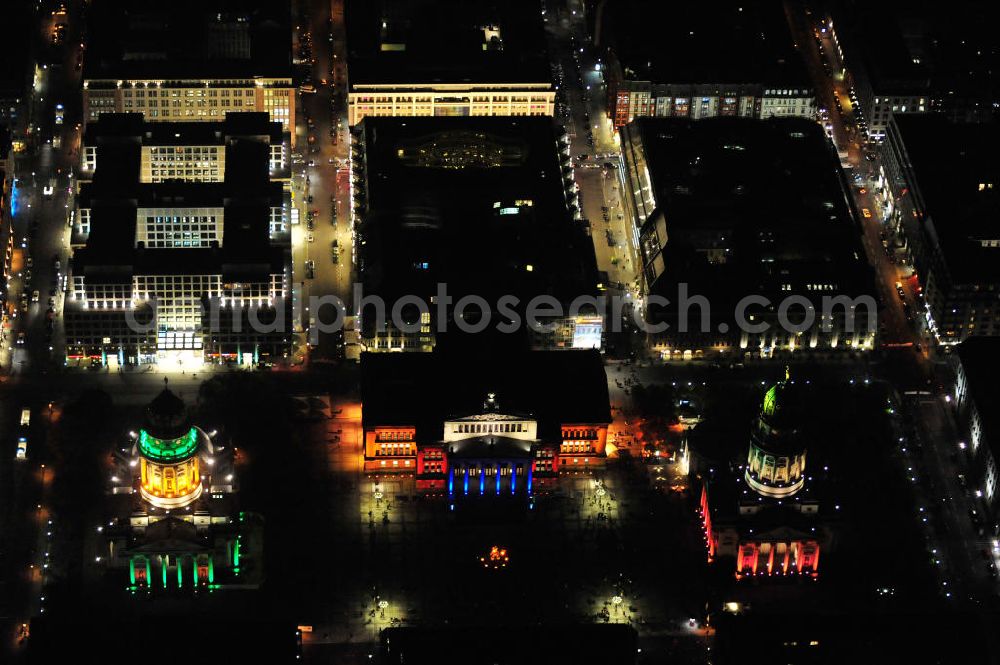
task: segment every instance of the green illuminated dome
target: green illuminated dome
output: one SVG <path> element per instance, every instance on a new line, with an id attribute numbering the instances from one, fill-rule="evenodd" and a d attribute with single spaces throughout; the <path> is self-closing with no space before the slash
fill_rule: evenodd
<path id="1" fill-rule="evenodd" d="M 196 453 L 203 435 L 197 427 L 191 427 L 183 436 L 170 439 L 157 438 L 144 429 L 140 431 L 138 442 L 138 448 L 141 455 L 148 459 L 159 462 L 177 462 L 191 457 Z"/>
<path id="2" fill-rule="evenodd" d="M 805 408 L 805 398 L 802 390 L 790 377 L 790 372 L 786 369 L 785 379 L 774 384 L 766 392 L 761 403 L 758 421 L 760 428 L 765 436 L 776 436 L 795 435 L 804 423 L 806 417 Z"/>
<path id="3" fill-rule="evenodd" d="M 786 369 L 785 379 L 771 386 L 766 392 L 762 401 L 759 415 L 755 420 L 751 429 L 750 444 L 746 470 L 746 482 L 762 496 L 780 498 L 792 496 L 802 488 L 805 480 L 806 446 L 800 430 L 805 423 L 805 398 L 800 387 L 795 386 Z"/>
<path id="4" fill-rule="evenodd" d="M 175 463 L 192 457 L 201 449 L 211 452 L 212 447 L 209 437 L 199 428 L 193 425 L 184 402 L 169 389 L 165 388 L 148 404 L 146 412 L 146 423 L 140 431 L 137 441 L 137 451 L 148 460 L 161 463 Z"/>

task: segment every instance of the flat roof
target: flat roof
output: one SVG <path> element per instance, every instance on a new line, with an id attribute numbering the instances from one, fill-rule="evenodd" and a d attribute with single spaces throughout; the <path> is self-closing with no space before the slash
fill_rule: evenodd
<path id="1" fill-rule="evenodd" d="M 936 114 L 904 114 L 892 116 L 908 157 L 917 188 L 923 201 L 925 218 L 931 221 L 925 228 L 942 252 L 951 281 L 960 284 L 1000 282 L 1000 246 L 983 246 L 984 242 L 1000 240 L 1000 165 L 996 158 L 996 146 L 1000 144 L 1000 127 L 995 123 L 954 123 Z"/>
<path id="2" fill-rule="evenodd" d="M 4 49 L 3 56 L 0 60 L 0 99 L 6 100 L 25 97 L 28 92 L 30 83 L 29 62 L 31 55 L 31 39 L 36 20 L 33 8 L 34 3 L 29 0 L 8 0 L 4 5 L 3 21 L 0 21 L 0 39 Z"/>
<path id="3" fill-rule="evenodd" d="M 464 83 L 551 83 L 540 0 L 346 0 L 345 19 L 347 28 L 348 78 L 351 87 L 364 84 Z"/>
<path id="4" fill-rule="evenodd" d="M 270 169 L 270 145 L 251 138 L 235 137 L 225 143 L 225 173 L 223 182 L 190 182 L 179 179 L 153 183 L 140 183 L 142 143 L 130 140 L 98 141 L 96 167 L 91 181 L 82 183 L 80 189 L 80 205 L 85 208 L 92 199 L 133 198 L 154 205 L 165 197 L 212 200 L 239 195 L 252 199 L 267 197 L 273 200 L 283 187 L 280 182 L 272 181 Z"/>
<path id="5" fill-rule="evenodd" d="M 666 285 L 668 295 L 680 281 L 690 284 L 690 293 L 706 295 L 712 303 L 736 301 L 748 294 L 860 295 L 873 292 L 871 275 L 860 241 L 860 226 L 850 211 L 836 154 L 817 122 L 796 118 L 759 120 L 744 118 L 714 118 L 698 120 L 679 118 L 639 118 L 624 129 L 624 136 L 644 154 L 658 209 L 665 215 L 668 239 L 664 251 L 665 272 L 654 284 L 654 290 Z M 707 248 L 724 251 L 725 261 L 709 261 Z M 815 284 L 833 285 L 834 289 L 815 291 Z"/>
<path id="6" fill-rule="evenodd" d="M 996 99 L 998 87 L 994 73 L 1000 63 L 1000 52 L 996 47 L 995 27 L 989 3 L 978 0 L 956 0 L 946 3 L 905 0 L 883 0 L 879 2 L 844 1 L 833 3 L 832 13 L 838 38 L 845 43 L 844 52 L 849 69 L 864 68 L 876 95 L 934 92 L 946 105 L 951 95 L 980 97 L 987 106 Z"/>
<path id="7" fill-rule="evenodd" d="M 364 165 L 364 219 L 358 226 L 361 272 L 366 292 L 392 298 L 408 294 L 434 295 L 437 283 L 444 282 L 452 295 L 476 294 L 494 303 L 501 294 L 513 294 L 524 302 L 544 293 L 566 302 L 580 295 L 596 295 L 598 278 L 594 246 L 582 223 L 574 219 L 566 197 L 562 160 L 550 118 L 367 118 L 363 121 L 361 142 L 357 146 Z"/>
<path id="8" fill-rule="evenodd" d="M 94 0 L 88 10 L 88 47 L 84 64 L 84 79 L 151 79 L 277 77 L 292 77 L 292 37 L 290 4 L 257 0 L 176 0 L 166 3 L 153 3 L 143 0 Z"/>
<path id="9" fill-rule="evenodd" d="M 600 47 L 607 47 L 622 65 L 624 79 L 662 83 L 772 84 L 785 88 L 792 87 L 811 88 L 811 83 L 801 57 L 797 50 L 780 0 L 764 0 L 757 2 L 735 0 L 707 3 L 687 3 L 681 12 L 675 5 L 658 0 L 617 0 L 605 4 L 600 16 Z"/>
<path id="10" fill-rule="evenodd" d="M 435 442 L 443 439 L 443 423 L 448 419 L 482 413 L 487 394 L 495 393 L 499 413 L 525 414 L 538 420 L 540 438 L 558 436 L 561 424 L 611 423 L 607 378 L 600 353 L 595 350 L 571 350 L 508 352 L 481 351 L 464 353 L 364 353 L 361 357 L 361 391 L 364 427 L 407 425 L 417 426 L 419 442 Z"/>
<path id="11" fill-rule="evenodd" d="M 227 112 L 224 120 L 204 122 L 145 122 L 143 113 L 103 113 L 95 120 L 88 123 L 83 138 L 84 146 L 98 146 L 106 142 L 129 141 L 152 146 L 190 146 L 223 145 L 232 137 L 267 137 L 272 145 L 281 144 L 287 135 L 280 122 L 271 122 L 267 112 Z"/>

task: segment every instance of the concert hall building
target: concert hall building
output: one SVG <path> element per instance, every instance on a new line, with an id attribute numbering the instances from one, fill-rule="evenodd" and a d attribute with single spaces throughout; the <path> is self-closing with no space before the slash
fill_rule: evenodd
<path id="1" fill-rule="evenodd" d="M 607 381 L 600 354 L 593 350 L 500 353 L 479 357 L 451 355 L 443 352 L 420 354 L 363 354 L 361 358 L 365 472 L 374 476 L 403 474 L 415 477 L 417 490 L 456 497 L 495 494 L 529 496 L 538 489 L 553 485 L 561 473 L 587 472 L 605 467 L 607 432 L 611 419 Z"/>

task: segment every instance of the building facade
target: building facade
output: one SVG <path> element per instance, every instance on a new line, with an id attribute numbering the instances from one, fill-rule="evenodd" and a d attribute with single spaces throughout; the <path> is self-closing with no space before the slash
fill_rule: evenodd
<path id="1" fill-rule="evenodd" d="M 367 117 L 475 116 L 553 116 L 556 93 L 551 83 L 511 83 L 439 83 L 357 84 L 351 85 L 348 94 L 348 121 L 351 127 Z"/>
<path id="2" fill-rule="evenodd" d="M 527 497 L 537 489 L 550 487 L 561 473 L 587 473 L 605 467 L 607 431 L 611 421 L 607 398 L 607 380 L 597 351 L 578 351 L 499 354 L 495 357 L 452 357 L 438 352 L 426 354 L 363 354 L 362 359 L 362 386 L 365 471 L 373 476 L 402 475 L 414 477 L 417 490 L 453 498 L 495 495 Z M 428 398 L 416 397 L 398 402 L 410 385 L 422 384 Z M 484 392 L 477 406 L 474 394 L 483 386 L 495 386 L 499 391 Z M 475 371 L 454 373 L 460 367 L 475 367 Z"/>
<path id="3" fill-rule="evenodd" d="M 995 383 L 996 372 L 1000 369 L 1000 341 L 995 337 L 970 337 L 957 346 L 949 361 L 954 372 L 953 402 L 966 457 L 972 472 L 968 481 L 975 497 L 986 509 L 986 518 L 978 527 L 991 535 L 1000 534 L 1000 494 L 997 489 L 1000 478 L 1000 427 L 996 417 L 1000 404 L 1000 398 Z"/>
<path id="4" fill-rule="evenodd" d="M 699 506 L 709 563 L 726 556 L 735 559 L 736 579 L 797 576 L 818 577 L 820 552 L 829 548 L 831 534 L 820 514 L 820 503 L 806 471 L 807 442 L 802 435 L 803 416 L 801 400 L 793 381 L 786 373 L 786 379 L 768 388 L 750 430 L 750 445 L 745 463 L 737 468 L 741 473 L 710 475 L 702 485 Z"/>
<path id="5" fill-rule="evenodd" d="M 604 313 L 585 305 L 574 311 L 570 306 L 577 297 L 595 298 L 601 291 L 593 243 L 580 216 L 578 195 L 569 163 L 568 141 L 544 118 L 368 118 L 359 126 L 353 149 L 355 254 L 365 297 L 382 299 L 384 317 L 360 300 L 353 303 L 363 351 L 432 351 L 448 335 L 456 337 L 480 324 L 467 309 L 456 311 L 465 297 L 484 299 L 489 310 L 485 328 L 478 330 L 482 340 L 497 340 L 487 334 L 505 321 L 499 306 L 502 298 L 515 298 L 508 307 L 525 321 L 525 306 L 538 295 L 555 298 L 562 310 L 544 318 L 544 326 L 519 325 L 505 338 L 523 340 L 532 348 L 601 348 Z M 392 308 L 416 297 L 426 306 L 400 309 L 393 321 Z M 447 286 L 447 295 L 437 294 L 441 284 Z"/>
<path id="6" fill-rule="evenodd" d="M 367 117 L 478 116 L 554 116 L 556 92 L 548 67 L 540 4 L 532 0 L 466 2 L 415 0 L 405 3 L 374 0 L 346 4 L 346 22 L 348 33 L 348 124 L 354 126 Z"/>
<path id="7" fill-rule="evenodd" d="M 798 117 L 810 119 L 817 119 L 817 106 L 813 90 L 807 86 L 780 88 L 757 84 L 726 85 L 709 83 L 689 84 L 673 84 L 619 79 L 610 98 L 613 102 L 610 113 L 616 128 L 622 127 L 639 117 L 673 117 L 697 119 L 715 117 L 742 117 L 764 119 L 774 117 Z"/>
<path id="8" fill-rule="evenodd" d="M 130 445 L 114 457 L 115 467 L 109 489 L 107 525 L 99 529 L 107 555 L 97 559 L 104 567 L 128 575 L 127 590 L 150 594 L 213 591 L 233 584 L 245 588 L 259 584 L 263 573 L 262 546 L 263 526 L 259 516 L 238 510 L 238 486 L 231 447 L 219 443 L 191 421 L 183 401 L 166 388 L 147 407 L 145 420 L 138 432 L 130 434 Z"/>
<path id="9" fill-rule="evenodd" d="M 156 362 L 186 362 L 192 367 L 204 361 L 245 364 L 285 357 L 290 341 L 290 194 L 286 189 L 288 174 L 288 135 L 264 114 L 230 114 L 225 121 L 195 125 L 150 123 L 137 114 L 103 116 L 88 128 L 83 141 L 81 178 L 72 237 L 74 255 L 65 308 L 68 359 L 126 365 Z"/>
<path id="10" fill-rule="evenodd" d="M 912 264 L 923 307 L 921 314 L 938 344 L 954 345 L 973 335 L 1000 335 L 1000 237 L 992 221 L 1000 212 L 1000 174 L 989 146 L 997 142 L 997 129 L 993 123 L 962 123 L 950 121 L 941 114 L 917 116 L 897 114 L 888 121 L 886 139 L 879 149 L 879 169 L 873 189 L 886 222 L 900 242 L 896 251 L 905 262 Z"/>
<path id="11" fill-rule="evenodd" d="M 632 231 L 630 241 L 643 268 L 641 285 L 648 296 L 645 305 L 650 347 L 665 358 L 684 358 L 726 353 L 772 356 L 776 353 L 866 351 L 874 347 L 877 321 L 873 282 L 859 239 L 858 223 L 846 197 L 847 185 L 836 163 L 836 156 L 818 123 L 799 118 L 716 118 L 697 120 L 677 118 L 641 118 L 620 129 L 622 156 L 619 176 Z M 776 210 L 773 199 L 780 190 L 784 203 Z"/>
<path id="12" fill-rule="evenodd" d="M 287 133 L 296 126 L 296 96 L 291 65 L 291 29 L 289 8 L 257 3 L 182 0 L 165 10 L 130 0 L 124 2 L 98 1 L 90 8 L 88 51 L 83 73 L 83 123 L 91 123 L 105 113 L 142 113 L 148 123 L 222 121 L 229 112 L 264 112 Z"/>

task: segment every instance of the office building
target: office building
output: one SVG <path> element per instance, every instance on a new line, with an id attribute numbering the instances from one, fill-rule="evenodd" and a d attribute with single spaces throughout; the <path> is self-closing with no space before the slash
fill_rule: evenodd
<path id="1" fill-rule="evenodd" d="M 428 0 L 347 0 L 346 8 L 348 59 L 348 123 L 353 126 L 368 116 L 553 116 L 556 92 L 550 75 L 541 16 L 541 4 L 535 0 L 488 0 L 432 2 Z"/>
<path id="2" fill-rule="evenodd" d="M 219 120 L 193 124 L 147 122 L 141 113 L 105 113 L 88 125 L 83 135 L 78 180 L 84 182 L 92 181 L 97 165 L 99 152 L 123 149 L 130 145 L 139 147 L 139 183 L 157 183 L 169 181 L 200 182 L 225 182 L 227 146 L 243 141 L 256 141 L 269 146 L 268 170 L 271 180 L 290 180 L 290 136 L 279 123 L 270 121 L 267 114 L 260 112 L 228 113 Z"/>
<path id="3" fill-rule="evenodd" d="M 890 117 L 902 114 L 939 113 L 952 120 L 975 122 L 987 120 L 995 115 L 998 90 L 994 74 L 998 63 L 990 11 L 983 3 L 964 0 L 945 4 L 905 2 L 901 0 L 873 3 L 848 0 L 831 3 L 823 24 L 833 39 L 838 56 L 845 66 L 847 81 L 853 93 L 853 109 L 861 127 L 872 141 L 885 139 Z"/>
<path id="4" fill-rule="evenodd" d="M 86 124 L 109 112 L 141 112 L 148 122 L 197 122 L 222 120 L 227 112 L 266 111 L 272 120 L 281 123 L 284 132 L 294 128 L 296 101 L 292 75 L 290 10 L 287 4 L 248 2 L 244 0 L 187 0 L 160 4 L 129 0 L 97 0 L 89 6 L 89 38 L 83 73 L 83 117 Z"/>
<path id="5" fill-rule="evenodd" d="M 939 344 L 953 345 L 973 335 L 1000 335 L 1000 237 L 995 222 L 1000 215 L 1000 170 L 993 154 L 1000 135 L 997 124 L 953 122 L 942 114 L 925 115 L 894 115 L 888 122 L 886 139 L 879 150 L 881 158 L 874 188 L 883 215 L 903 245 L 899 253 L 913 266 L 915 282 L 931 333 Z"/>
<path id="6" fill-rule="evenodd" d="M 622 178 L 626 206 L 634 222 L 632 244 L 638 250 L 646 293 L 669 299 L 668 306 L 648 301 L 645 314 L 650 325 L 670 324 L 666 331 L 650 333 L 650 345 L 665 357 L 687 357 L 730 352 L 763 356 L 798 351 L 869 350 L 873 345 L 877 326 L 872 276 L 860 240 L 860 227 L 847 196 L 847 185 L 831 145 L 817 123 L 799 118 L 756 120 L 745 118 L 715 118 L 696 121 L 678 118 L 641 118 L 622 128 Z M 683 307 L 682 288 L 689 297 L 703 296 L 707 306 Z M 789 324 L 780 321 L 783 302 Z"/>
<path id="7" fill-rule="evenodd" d="M 463 322 L 483 323 L 479 308 L 471 304 L 456 315 L 460 299 L 467 296 L 484 298 L 491 312 L 486 334 L 511 317 L 501 318 L 500 299 L 510 295 L 518 300 L 510 306 L 523 322 L 503 338 L 535 348 L 601 347 L 603 313 L 584 304 L 576 312 L 570 307 L 579 296 L 595 297 L 601 291 L 594 249 L 586 224 L 579 218 L 577 195 L 565 139 L 556 134 L 549 118 L 367 118 L 361 125 L 354 149 L 354 206 L 358 268 L 365 296 L 379 296 L 385 304 L 386 325 L 381 327 L 371 307 L 359 310 L 362 346 L 369 351 L 430 351 L 446 336 L 460 336 Z M 536 330 L 527 325 L 526 305 L 538 295 L 556 299 L 563 311 L 544 319 L 549 331 Z M 427 306 L 427 310 L 403 309 L 404 329 L 390 321 L 391 307 L 407 296 L 418 296 Z M 438 284 L 444 284 L 454 303 L 436 302 Z M 497 341 L 484 333 L 479 344 Z"/>
<path id="8" fill-rule="evenodd" d="M 607 87 L 609 112 L 616 128 L 642 116 L 696 118 L 731 116 L 755 118 L 786 117 L 816 118 L 817 109 L 814 92 L 802 59 L 797 51 L 781 2 L 743 3 L 726 2 L 677 8 L 654 0 L 629 0 L 625 2 L 600 3 L 594 14 L 594 40 L 607 57 L 602 64 Z"/>
<path id="9" fill-rule="evenodd" d="M 74 222 L 72 265 L 64 311 L 67 335 L 68 361 L 95 361 L 116 366 L 156 362 L 181 363 L 193 368 L 204 361 L 245 364 L 284 358 L 290 344 L 290 195 L 277 178 L 287 174 L 287 164 L 276 157 L 287 154 L 287 136 L 261 112 L 201 125 L 174 123 L 154 125 L 132 115 L 103 117 L 88 129 L 83 148 L 84 165 Z"/>
<path id="10" fill-rule="evenodd" d="M 1000 398 L 996 378 L 1000 369 L 1000 337 L 970 337 L 956 347 L 956 351 L 949 360 L 955 374 L 954 403 L 962 446 L 973 471 L 967 481 L 976 498 L 981 499 L 987 510 L 985 517 L 979 517 L 977 526 L 983 535 L 995 535 L 1000 532 L 1000 497 L 997 492 L 1000 479 L 1000 424 L 994 414 L 1000 413 Z"/>
<path id="11" fill-rule="evenodd" d="M 0 40 L 5 50 L 4 57 L 0 61 L 0 129 L 6 128 L 10 133 L 9 139 L 18 150 L 22 149 L 27 138 L 29 101 L 32 93 L 33 55 L 34 50 L 30 32 L 25 26 L 30 25 L 36 18 L 36 8 L 27 0 L 14 0 L 4 5 L 4 19 L 0 28 Z"/>

